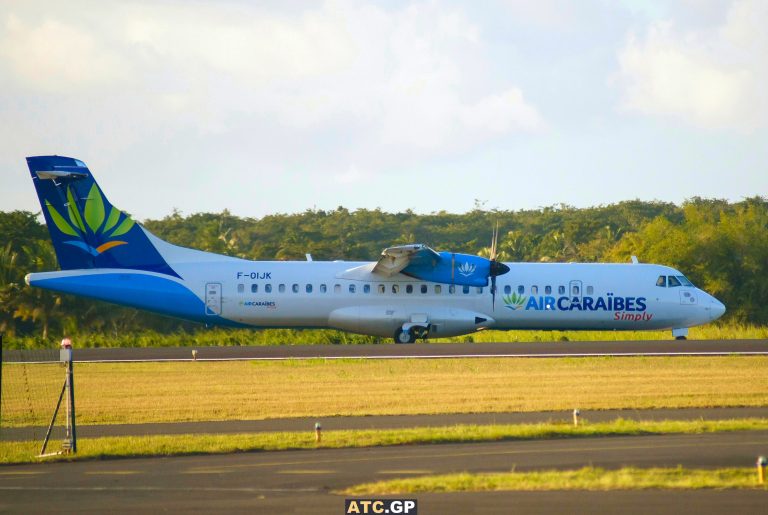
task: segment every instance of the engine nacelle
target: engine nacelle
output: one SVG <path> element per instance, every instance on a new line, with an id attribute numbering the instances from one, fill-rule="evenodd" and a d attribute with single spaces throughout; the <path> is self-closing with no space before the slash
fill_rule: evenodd
<path id="1" fill-rule="evenodd" d="M 479 256 L 446 252 L 439 252 L 441 259 L 435 263 L 413 262 L 403 269 L 401 273 L 421 280 L 440 283 L 483 287 L 488 285 L 491 266 L 491 260 Z"/>

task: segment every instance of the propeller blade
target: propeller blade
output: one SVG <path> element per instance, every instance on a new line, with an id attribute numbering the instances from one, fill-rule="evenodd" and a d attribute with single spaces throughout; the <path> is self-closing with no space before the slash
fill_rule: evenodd
<path id="1" fill-rule="evenodd" d="M 495 305 L 496 285 L 496 276 L 492 274 L 491 279 L 491 284 L 492 304 L 492 308 L 494 312 L 495 310 Z"/>

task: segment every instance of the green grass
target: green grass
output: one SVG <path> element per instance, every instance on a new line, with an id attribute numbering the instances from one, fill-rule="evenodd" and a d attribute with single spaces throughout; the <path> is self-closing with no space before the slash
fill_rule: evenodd
<path id="1" fill-rule="evenodd" d="M 681 468 L 644 468 L 626 467 L 616 470 L 608 470 L 592 467 L 585 467 L 577 470 L 550 470 L 531 472 L 518 472 L 475 474 L 466 473 L 398 479 L 358 485 L 339 493 L 347 495 L 390 495 L 435 492 L 464 492 L 495 491 L 590 490 L 699 489 L 768 489 L 768 484 L 758 485 L 756 468 L 691 469 Z"/>
<path id="2" fill-rule="evenodd" d="M 768 356 L 723 356 L 719 357 L 618 357 L 534 359 L 496 358 L 421 360 L 293 360 L 274 362 L 191 362 L 75 364 L 78 423 L 83 424 L 129 424 L 157 422 L 266 419 L 270 418 L 455 413 L 630 409 L 735 406 L 765 406 L 768 402 Z M 3 371 L 3 424 L 11 426 L 44 425 L 48 422 L 61 380 L 55 368 L 49 370 L 52 397 L 46 405 L 35 405 L 32 411 L 24 389 L 38 369 L 10 364 Z"/>
<path id="3" fill-rule="evenodd" d="M 390 338 L 385 339 L 330 330 L 304 330 L 270 329 L 257 331 L 245 329 L 223 329 L 219 328 L 166 334 L 152 331 L 130 332 L 122 334 L 104 333 L 70 333 L 77 347 L 175 347 L 301 345 L 359 344 L 392 343 Z M 515 342 L 633 340 L 671 340 L 671 331 L 483 331 L 466 336 L 438 339 L 429 341 L 444 343 L 469 342 Z M 691 328 L 689 338 L 694 339 L 768 339 L 768 326 L 733 323 L 715 323 Z M 56 348 L 61 335 L 56 335 L 44 340 L 39 337 L 27 337 L 6 336 L 4 343 L 5 349 L 40 348 Z"/>
<path id="4" fill-rule="evenodd" d="M 602 423 L 585 423 L 577 427 L 563 423 L 504 425 L 460 425 L 443 427 L 378 430 L 345 430 L 324 432 L 321 444 L 315 444 L 313 429 L 303 432 L 283 432 L 223 435 L 219 434 L 86 438 L 78 439 L 78 455 L 47 458 L 43 460 L 62 460 L 194 454 L 213 454 L 252 451 L 270 451 L 323 448 L 341 448 L 472 442 L 613 436 L 634 436 L 668 434 L 688 434 L 733 431 L 768 430 L 768 418 L 749 418 L 717 421 L 638 421 L 621 419 Z M 19 463 L 41 461 L 34 457 L 39 451 L 40 442 L 0 442 L 0 463 Z"/>

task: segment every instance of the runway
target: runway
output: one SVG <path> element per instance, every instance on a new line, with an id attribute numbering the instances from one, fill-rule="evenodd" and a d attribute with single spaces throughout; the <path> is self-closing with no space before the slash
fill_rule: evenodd
<path id="1" fill-rule="evenodd" d="M 192 350 L 197 349 L 197 360 L 274 360 L 297 359 L 345 359 L 349 358 L 382 359 L 417 358 L 424 359 L 509 357 L 532 358 L 616 356 L 739 355 L 768 355 L 768 340 L 690 340 L 682 341 L 668 340 L 650 341 L 611 341 L 508 343 L 464 343 L 456 344 L 434 343 L 420 343 L 408 345 L 382 344 L 352 345 L 291 345 L 226 347 L 77 348 L 77 341 L 73 355 L 75 362 L 187 361 L 193 360 Z M 21 351 L 4 351 L 4 360 L 15 361 L 24 359 Z"/>
<path id="2" fill-rule="evenodd" d="M 768 453 L 768 431 L 705 434 L 494 442 L 489 443 L 425 445 L 355 449 L 247 453 L 227 455 L 115 460 L 0 467 L 0 511 L 19 513 L 42 512 L 108 512 L 165 511 L 289 513 L 343 513 L 344 496 L 331 493 L 354 484 L 388 478 L 467 471 L 472 472 L 576 468 L 588 465 L 615 468 L 625 465 L 641 466 L 728 467 L 753 466 L 756 455 Z M 549 513 L 565 510 L 569 513 L 682 513 L 760 512 L 768 499 L 768 491 L 716 491 L 680 492 L 651 490 L 606 492 L 505 492 L 417 495 L 420 513 L 505 513 Z"/>

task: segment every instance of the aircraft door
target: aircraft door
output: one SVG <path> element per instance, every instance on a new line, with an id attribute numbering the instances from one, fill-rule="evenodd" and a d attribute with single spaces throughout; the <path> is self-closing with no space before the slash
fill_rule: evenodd
<path id="1" fill-rule="evenodd" d="M 205 315 L 212 316 L 221 315 L 222 305 L 222 288 L 220 283 L 207 283 L 205 292 Z"/>
<path id="2" fill-rule="evenodd" d="M 570 298 L 573 299 L 574 297 L 578 298 L 580 303 L 583 294 L 582 281 L 576 280 L 571 280 L 569 286 L 569 290 Z"/>

